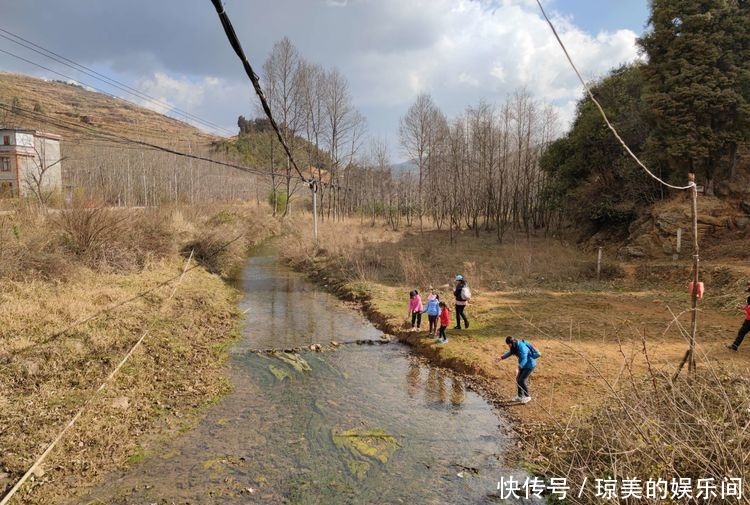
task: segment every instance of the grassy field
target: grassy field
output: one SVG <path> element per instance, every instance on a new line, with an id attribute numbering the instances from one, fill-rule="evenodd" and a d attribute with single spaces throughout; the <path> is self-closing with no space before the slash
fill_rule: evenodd
<path id="1" fill-rule="evenodd" d="M 558 241 L 542 238 L 511 237 L 499 245 L 490 234 L 476 238 L 467 231 L 452 245 L 444 232 L 392 231 L 380 225 L 372 227 L 355 221 L 322 224 L 318 247 L 305 238 L 288 239 L 285 251 L 291 262 L 347 297 L 359 300 L 373 319 L 437 363 L 475 376 L 477 386 L 514 420 L 524 446 L 523 458 L 533 469 L 581 478 L 573 469 L 584 468 L 587 460 L 591 471 L 615 467 L 648 477 L 658 471 L 671 477 L 680 469 L 687 473 L 698 468 L 716 473 L 719 467 L 736 474 L 750 448 L 750 437 L 742 429 L 749 421 L 747 392 L 750 388 L 750 347 L 733 354 L 724 347 L 732 341 L 745 314 L 735 306 L 745 298 L 745 271 L 729 262 L 709 261 L 701 264 L 708 296 L 700 303 L 697 360 L 699 373 L 694 382 L 670 381 L 688 347 L 686 332 L 690 325 L 690 299 L 685 286 L 690 277 L 690 261 L 625 263 L 607 259 L 602 281 L 595 280 L 595 253 L 582 251 Z M 425 333 L 407 332 L 406 306 L 410 289 L 418 289 L 424 296 L 434 287 L 443 299 L 452 301 L 452 280 L 459 272 L 467 278 L 474 296 L 467 310 L 471 323 L 469 330 L 448 330 L 449 344 L 438 345 Z M 509 335 L 532 341 L 543 353 L 531 382 L 533 401 L 525 406 L 509 406 L 505 403 L 515 395 L 515 360 L 498 363 L 496 358 L 507 349 L 503 339 Z M 696 415 L 677 426 L 725 422 L 736 429 L 723 433 L 667 428 L 686 411 Z M 640 424 L 656 426 L 652 447 L 639 446 Z M 608 431 L 620 445 L 609 453 L 591 443 L 609 444 Z M 705 446 L 708 439 L 712 445 L 704 448 L 705 459 L 690 454 L 683 448 Z M 710 462 L 714 451 L 720 451 L 725 465 Z M 725 392 L 719 399 L 706 400 L 716 390 Z M 652 457 L 663 449 L 665 455 L 655 464 Z M 693 459 L 695 466 L 675 464 Z M 602 454 L 621 454 L 619 460 Z M 595 424 L 604 426 L 597 432 L 591 430 Z M 609 411 L 619 405 L 622 412 Z M 727 452 L 738 456 L 727 460 Z"/>
<path id="2" fill-rule="evenodd" d="M 171 208 L 141 211 L 75 210 L 66 215 L 29 209 L 0 219 L 0 230 L 5 250 L 0 263 L 0 490 L 6 490 L 25 472 L 78 410 L 85 406 L 82 416 L 12 503 L 55 503 L 83 490 L 114 469 L 140 460 L 148 453 L 151 440 L 185 430 L 194 424 L 200 411 L 229 391 L 224 365 L 227 347 L 237 337 L 236 291 L 223 281 L 244 259 L 247 248 L 278 231 L 278 223 L 266 221 L 263 213 L 239 207 Z M 100 395 L 87 404 L 101 384 L 139 338 L 146 333 L 143 343 Z"/>

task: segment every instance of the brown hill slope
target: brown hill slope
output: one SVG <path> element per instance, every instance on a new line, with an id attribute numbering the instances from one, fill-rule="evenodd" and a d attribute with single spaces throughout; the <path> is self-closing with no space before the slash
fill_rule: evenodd
<path id="1" fill-rule="evenodd" d="M 50 81 L 22 75 L 0 72 L 0 103 L 9 106 L 15 103 L 22 111 L 36 111 L 57 121 L 83 131 L 98 132 L 104 131 L 142 140 L 191 142 L 206 145 L 218 137 L 210 135 L 189 124 L 99 92 L 90 91 L 80 86 L 59 81 Z M 22 114 L 15 114 L 0 110 L 0 126 L 32 128 L 60 134 L 69 138 L 72 134 L 71 130 L 47 123 L 42 119 L 32 119 Z"/>

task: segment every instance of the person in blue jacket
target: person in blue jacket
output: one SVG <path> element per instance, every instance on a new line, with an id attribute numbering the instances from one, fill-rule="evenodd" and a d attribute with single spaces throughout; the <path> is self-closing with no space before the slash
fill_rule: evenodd
<path id="1" fill-rule="evenodd" d="M 517 396 L 512 400 L 527 404 L 531 399 L 529 387 L 527 382 L 529 377 L 536 367 L 536 359 L 532 357 L 535 353 L 527 342 L 523 340 L 518 340 L 509 336 L 506 339 L 506 343 L 509 347 L 508 351 L 502 355 L 499 359 L 504 360 L 515 354 L 518 359 L 518 372 L 516 377 L 517 391 Z"/>
<path id="2" fill-rule="evenodd" d="M 429 336 L 433 337 L 437 337 L 438 327 L 437 321 L 441 311 L 439 304 L 440 302 L 439 296 L 433 290 L 429 296 L 428 295 L 426 306 L 424 310 L 427 313 L 429 322 Z"/>

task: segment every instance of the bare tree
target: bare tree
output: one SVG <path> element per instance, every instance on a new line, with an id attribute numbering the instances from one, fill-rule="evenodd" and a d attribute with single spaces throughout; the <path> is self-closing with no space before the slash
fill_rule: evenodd
<path id="1" fill-rule="evenodd" d="M 420 224 L 420 231 L 423 231 L 424 201 L 423 187 L 425 178 L 427 174 L 431 157 L 437 146 L 442 140 L 440 133 L 442 129 L 441 126 L 447 122 L 443 114 L 434 103 L 430 95 L 424 93 L 419 95 L 414 103 L 400 120 L 399 135 L 401 144 L 408 158 L 416 163 L 418 172 L 418 190 L 416 206 Z"/>
<path id="2" fill-rule="evenodd" d="M 269 56 L 263 65 L 265 81 L 265 91 L 273 116 L 280 124 L 282 136 L 292 151 L 295 144 L 296 136 L 304 118 L 303 108 L 300 98 L 300 57 L 298 51 L 288 38 L 284 38 L 275 43 Z M 293 194 L 297 189 L 296 178 L 293 178 L 291 161 L 287 155 L 285 167 L 286 200 L 283 216 L 288 215 Z M 276 209 L 277 196 L 274 196 L 274 212 Z M 275 162 L 270 169 L 275 172 Z"/>

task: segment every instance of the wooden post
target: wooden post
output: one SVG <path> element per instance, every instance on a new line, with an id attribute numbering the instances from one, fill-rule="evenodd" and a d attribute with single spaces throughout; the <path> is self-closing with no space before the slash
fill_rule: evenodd
<path id="1" fill-rule="evenodd" d="M 690 345 L 672 379 L 676 380 L 685 364 L 688 363 L 688 373 L 690 378 L 695 372 L 696 367 L 695 358 L 695 348 L 697 328 L 697 309 L 698 293 L 699 271 L 699 254 L 697 216 L 697 187 L 695 183 L 695 175 L 691 173 L 688 181 L 692 183 L 691 192 L 692 205 L 693 251 L 693 288 L 691 294 L 691 322 Z"/>
<path id="2" fill-rule="evenodd" d="M 678 254 L 681 250 L 682 229 L 682 228 L 681 227 L 677 229 L 676 247 L 676 251 Z"/>
<path id="3" fill-rule="evenodd" d="M 309 183 L 312 192 L 313 202 L 313 238 L 316 245 L 318 241 L 317 213 L 317 196 L 318 186 L 317 181 L 314 180 Z"/>
<path id="4" fill-rule="evenodd" d="M 697 309 L 698 293 L 699 271 L 699 255 L 697 209 L 697 187 L 695 183 L 695 174 L 689 174 L 689 181 L 693 183 L 691 190 L 692 200 L 692 215 L 693 237 L 693 287 L 691 295 L 692 300 L 691 305 L 692 310 L 691 323 L 690 350 L 690 355 L 688 365 L 688 371 L 689 375 L 693 375 L 695 371 L 695 345 L 697 329 Z"/>
<path id="5" fill-rule="evenodd" d="M 598 247 L 597 262 L 596 273 L 598 282 L 600 279 L 601 271 L 602 251 L 603 247 L 599 246 L 601 247 Z"/>

